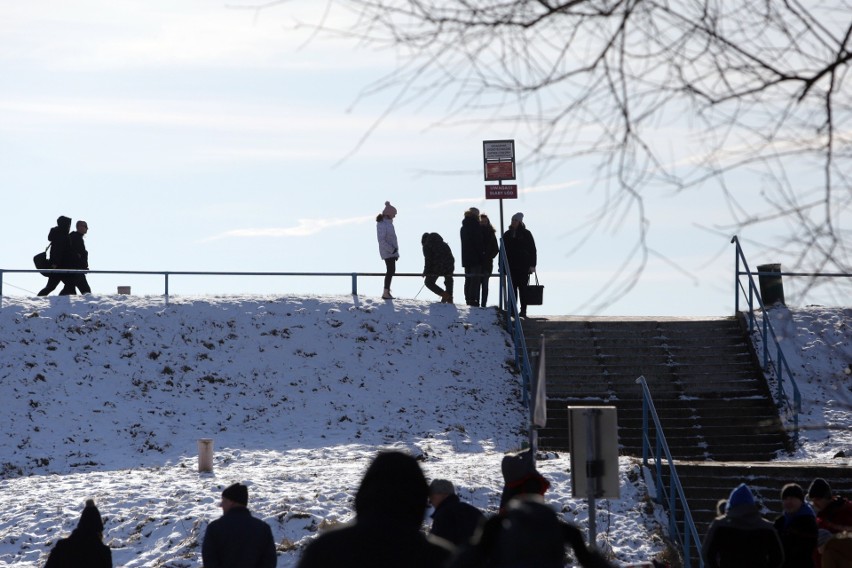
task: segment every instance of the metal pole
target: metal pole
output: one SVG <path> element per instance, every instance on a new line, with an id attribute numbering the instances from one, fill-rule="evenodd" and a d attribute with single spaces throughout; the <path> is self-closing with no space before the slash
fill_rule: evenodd
<path id="1" fill-rule="evenodd" d="M 351 276 L 352 280 L 352 288 L 351 286 L 353 296 L 357 296 L 357 273 L 353 272 Z"/>
<path id="2" fill-rule="evenodd" d="M 165 281 L 165 303 L 168 307 L 169 303 L 169 275 L 166 271 L 166 273 L 164 273 Z"/>

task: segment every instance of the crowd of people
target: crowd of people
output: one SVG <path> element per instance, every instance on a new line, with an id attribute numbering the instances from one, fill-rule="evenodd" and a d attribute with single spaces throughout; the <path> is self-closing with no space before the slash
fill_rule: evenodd
<path id="1" fill-rule="evenodd" d="M 464 270 L 464 297 L 466 306 L 485 307 L 488 301 L 489 283 L 499 251 L 497 231 L 488 217 L 472 206 L 464 212 L 460 233 L 461 263 Z M 502 235 L 515 297 L 520 303 L 520 317 L 527 317 L 527 288 L 530 276 L 536 271 L 537 253 L 534 237 L 523 223 L 524 213 L 517 213 L 512 216 L 510 228 Z M 425 287 L 437 295 L 442 303 L 453 303 L 455 259 L 450 248 L 441 235 L 435 232 L 425 232 L 420 239 L 424 258 L 423 278 Z M 391 283 L 396 271 L 396 262 L 399 258 L 399 245 L 393 223 L 398 210 L 386 200 L 384 209 L 376 218 L 379 253 L 386 266 L 383 286 L 382 299 L 392 300 Z M 439 278 L 443 278 L 443 289 L 436 283 Z"/>
<path id="2" fill-rule="evenodd" d="M 88 270 L 88 253 L 85 245 L 84 238 L 88 231 L 88 225 L 86 221 L 80 220 L 76 222 L 75 231 L 71 231 L 72 218 L 60 216 L 55 227 L 51 228 L 48 235 L 49 244 L 49 269 L 61 269 Z M 62 283 L 63 287 L 60 291 L 60 295 L 74 295 L 78 290 L 82 294 L 91 293 L 91 289 L 84 273 L 58 273 L 49 273 L 47 285 L 38 292 L 38 296 L 47 296 Z"/>
<path id="3" fill-rule="evenodd" d="M 852 502 L 838 495 L 833 495 L 829 483 L 820 477 L 812 481 L 807 492 L 798 483 L 785 484 L 781 490 L 782 513 L 772 522 L 762 517 L 751 489 L 744 482 L 734 489 L 727 500 L 719 501 L 719 514 L 710 527 L 702 545 L 702 554 L 707 568 L 852 568 Z"/>

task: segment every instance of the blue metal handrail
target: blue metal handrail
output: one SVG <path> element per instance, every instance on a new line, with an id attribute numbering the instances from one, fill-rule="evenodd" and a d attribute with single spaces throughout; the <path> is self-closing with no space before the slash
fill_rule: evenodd
<path id="1" fill-rule="evenodd" d="M 694 522 L 667 442 L 645 378 L 641 376 L 636 379 L 636 383 L 641 385 L 643 395 L 642 418 L 642 452 L 643 466 L 648 469 L 649 453 L 651 444 L 649 422 L 650 417 L 653 421 L 655 434 L 654 467 L 656 493 L 654 497 L 656 502 L 668 508 L 669 515 L 669 536 L 680 544 L 685 568 L 691 568 L 691 550 L 694 548 L 698 555 L 700 568 L 704 567 L 704 560 L 701 554 L 701 542 Z M 664 454 L 669 470 L 669 481 L 672 487 L 667 487 L 662 476 Z M 677 525 L 677 512 L 678 498 L 683 511 L 683 529 Z"/>
<path id="2" fill-rule="evenodd" d="M 759 288 L 754 279 L 754 274 L 777 276 L 777 273 L 752 273 L 749 268 L 737 236 L 734 236 L 731 241 L 735 246 L 735 313 L 739 313 L 740 308 L 739 301 L 741 292 L 747 297 L 748 311 L 748 328 L 749 334 L 753 333 L 756 323 L 755 300 L 762 314 L 761 336 L 763 348 L 762 367 L 766 373 L 774 369 L 777 381 L 777 388 L 776 401 L 779 406 L 784 406 L 791 417 L 794 444 L 799 442 L 799 415 L 801 411 L 801 395 L 789 365 L 778 341 L 762 298 L 759 292 Z M 792 403 L 784 387 L 785 378 L 790 384 L 793 392 Z M 770 359 L 770 339 L 775 347 L 775 362 Z M 744 289 L 740 276 L 747 276 L 748 290 Z M 740 261 L 745 270 L 740 271 Z M 774 368 L 769 365 L 774 362 Z"/>
<path id="3" fill-rule="evenodd" d="M 503 239 L 500 238 L 499 267 L 501 294 L 501 298 L 506 297 L 506 330 L 512 336 L 515 347 L 515 366 L 519 369 L 522 380 L 522 399 L 525 407 L 529 407 L 532 373 L 530 361 L 518 309 L 517 300 L 515 296 L 507 257 Z"/>

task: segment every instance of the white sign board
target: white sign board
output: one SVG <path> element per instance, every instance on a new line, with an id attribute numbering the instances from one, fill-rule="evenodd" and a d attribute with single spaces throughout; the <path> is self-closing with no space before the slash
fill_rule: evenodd
<path id="1" fill-rule="evenodd" d="M 514 161 L 514 140 L 497 140 L 493 141 L 483 141 L 484 157 L 486 161 Z"/>

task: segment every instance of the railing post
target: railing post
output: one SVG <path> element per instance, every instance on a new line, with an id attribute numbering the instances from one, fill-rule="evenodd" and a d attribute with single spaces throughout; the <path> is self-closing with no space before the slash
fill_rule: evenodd
<path id="1" fill-rule="evenodd" d="M 165 279 L 165 303 L 168 307 L 169 303 L 169 273 L 165 271 L 164 275 Z"/>
<path id="2" fill-rule="evenodd" d="M 0 308 L 2 308 L 3 296 L 3 272 L 4 271 L 0 270 Z"/>
<path id="3" fill-rule="evenodd" d="M 357 296 L 357 273 L 353 272 L 351 275 L 351 292 L 353 296 Z"/>

